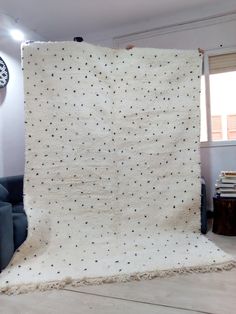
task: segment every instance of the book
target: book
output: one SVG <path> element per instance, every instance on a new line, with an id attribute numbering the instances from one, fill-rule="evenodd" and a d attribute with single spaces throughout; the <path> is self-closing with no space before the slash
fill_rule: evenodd
<path id="1" fill-rule="evenodd" d="M 224 178 L 221 178 L 221 182 L 224 183 L 232 183 L 236 184 L 236 176 L 234 179 L 233 177 L 231 178 L 227 177 L 227 178 L 222 177 Z"/>
<path id="2" fill-rule="evenodd" d="M 236 193 L 222 193 L 221 192 L 220 197 L 225 197 L 236 198 Z"/>
<path id="3" fill-rule="evenodd" d="M 215 186 L 215 188 L 236 188 L 236 184 L 234 183 L 222 183 L 221 180 L 217 180 Z"/>
<path id="4" fill-rule="evenodd" d="M 227 177 L 235 177 L 236 179 L 236 171 L 221 171 L 221 175 Z"/>
<path id="5" fill-rule="evenodd" d="M 232 170 L 228 171 L 222 171 L 220 172 L 218 180 L 216 180 L 215 189 L 216 194 L 220 196 L 221 197 L 229 197 L 236 198 L 236 171 L 230 171 Z"/>
<path id="6" fill-rule="evenodd" d="M 216 191 L 218 193 L 236 193 L 236 189 L 234 188 L 217 188 Z"/>

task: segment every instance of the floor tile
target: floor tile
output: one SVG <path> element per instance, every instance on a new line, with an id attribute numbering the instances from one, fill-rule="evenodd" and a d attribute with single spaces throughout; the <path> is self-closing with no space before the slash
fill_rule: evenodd
<path id="1" fill-rule="evenodd" d="M 199 312 L 171 308 L 148 304 L 144 304 L 136 302 L 132 302 L 123 300 L 115 300 L 113 299 L 70 292 L 64 291 L 50 291 L 52 292 L 40 293 L 33 293 L 25 295 L 11 296 L 0 296 L 0 312 L 4 314 L 118 314 L 122 313 L 127 314 L 142 314 L 146 313 L 151 314 L 199 314 Z"/>

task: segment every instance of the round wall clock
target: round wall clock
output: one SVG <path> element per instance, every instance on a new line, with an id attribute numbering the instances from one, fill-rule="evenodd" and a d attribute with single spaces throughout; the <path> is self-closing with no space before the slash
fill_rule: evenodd
<path id="1" fill-rule="evenodd" d="M 2 88 L 6 86 L 9 80 L 9 72 L 7 67 L 5 63 L 1 57 L 0 58 L 0 88 Z"/>

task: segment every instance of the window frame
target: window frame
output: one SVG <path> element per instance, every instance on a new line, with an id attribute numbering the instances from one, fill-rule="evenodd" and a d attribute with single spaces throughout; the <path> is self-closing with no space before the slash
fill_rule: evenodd
<path id="1" fill-rule="evenodd" d="M 207 132 L 207 141 L 200 142 L 200 147 L 217 147 L 232 146 L 236 146 L 236 140 L 227 140 L 229 141 L 222 140 L 216 141 L 212 141 L 211 126 L 211 119 L 210 88 L 210 83 L 209 62 L 209 57 L 224 54 L 236 53 L 236 46 L 232 47 L 216 49 L 212 49 L 206 50 L 204 52 L 203 61 L 203 65 L 204 73 L 203 73 L 205 80 L 205 90 L 206 110 Z"/>

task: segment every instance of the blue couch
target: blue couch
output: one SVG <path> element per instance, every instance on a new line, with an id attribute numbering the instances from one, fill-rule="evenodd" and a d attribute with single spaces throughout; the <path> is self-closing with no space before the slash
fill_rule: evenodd
<path id="1" fill-rule="evenodd" d="M 27 218 L 24 210 L 23 201 L 23 176 L 13 176 L 11 177 L 0 178 L 0 271 L 5 268 L 11 259 L 14 253 L 17 249 L 25 240 L 27 236 Z"/>

